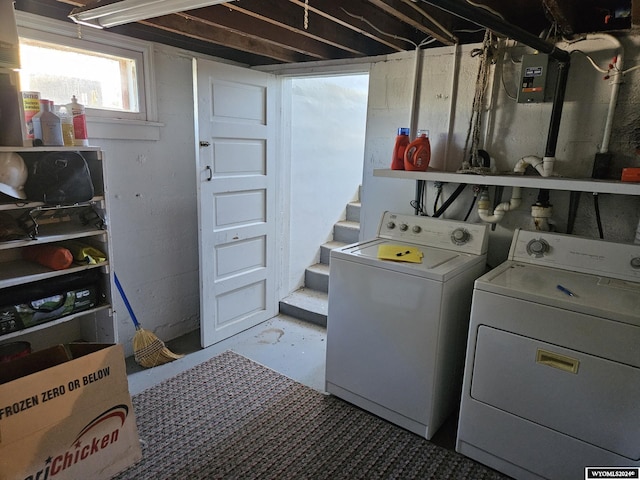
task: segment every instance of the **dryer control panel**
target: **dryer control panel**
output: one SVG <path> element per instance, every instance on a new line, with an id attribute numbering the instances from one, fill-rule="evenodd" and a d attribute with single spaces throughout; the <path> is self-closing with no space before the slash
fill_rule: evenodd
<path id="1" fill-rule="evenodd" d="M 479 255 L 485 254 L 487 250 L 489 229 L 487 224 L 475 224 L 458 221 L 428 217 L 384 212 L 378 231 L 378 237 L 401 242 L 406 242 L 424 246 L 428 246 L 452 250 Z"/>
<path id="2" fill-rule="evenodd" d="M 584 273 L 588 273 L 635 282 L 640 282 L 640 244 L 628 244 L 563 234 L 539 231 L 515 230 L 508 258 L 516 261 L 547 266 Z"/>

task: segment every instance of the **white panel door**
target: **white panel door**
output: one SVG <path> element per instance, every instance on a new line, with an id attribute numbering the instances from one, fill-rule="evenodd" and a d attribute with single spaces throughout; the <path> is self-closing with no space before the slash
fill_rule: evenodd
<path id="1" fill-rule="evenodd" d="M 277 315 L 275 257 L 275 189 L 276 89 L 278 84 L 275 76 L 238 67 L 202 60 L 194 60 L 195 95 L 197 106 L 196 130 L 200 144 L 198 159 L 198 187 L 201 311 L 201 343 L 204 348 Z"/>

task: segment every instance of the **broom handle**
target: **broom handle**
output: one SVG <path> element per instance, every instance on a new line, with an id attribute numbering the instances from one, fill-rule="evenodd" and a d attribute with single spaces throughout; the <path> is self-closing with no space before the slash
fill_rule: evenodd
<path id="1" fill-rule="evenodd" d="M 122 287 L 117 276 L 114 271 L 114 280 L 117 288 L 124 302 L 124 303 L 137 330 L 139 330 L 141 327 L 134 313 L 132 308 Z"/>

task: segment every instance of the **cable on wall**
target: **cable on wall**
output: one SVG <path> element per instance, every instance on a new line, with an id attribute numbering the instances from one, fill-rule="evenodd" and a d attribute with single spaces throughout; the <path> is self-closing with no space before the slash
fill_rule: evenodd
<path id="1" fill-rule="evenodd" d="M 489 68 L 493 60 L 493 44 L 495 40 L 494 36 L 491 31 L 486 30 L 481 49 L 474 49 L 471 54 L 480 57 L 480 62 L 476 79 L 475 93 L 472 105 L 472 110 L 464 148 L 462 165 L 457 173 L 476 172 L 485 169 L 480 163 L 478 151 L 479 150 L 481 126 L 489 75 Z"/>

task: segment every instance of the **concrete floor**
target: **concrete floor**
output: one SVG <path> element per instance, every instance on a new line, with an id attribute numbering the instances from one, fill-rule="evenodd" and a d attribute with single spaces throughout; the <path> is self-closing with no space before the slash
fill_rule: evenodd
<path id="1" fill-rule="evenodd" d="M 232 350 L 320 392 L 324 393 L 326 342 L 326 328 L 284 315 L 280 315 L 203 350 L 200 346 L 199 330 L 166 343 L 172 352 L 187 354 L 184 358 L 149 369 L 144 369 L 136 364 L 132 357 L 127 358 L 127 369 L 130 393 L 134 395 L 158 383 L 207 360 L 214 356 L 227 350 Z M 457 413 L 452 415 L 430 441 L 447 449 L 454 450 L 458 417 Z"/>
<path id="2" fill-rule="evenodd" d="M 200 346 L 199 330 L 167 343 L 167 347 L 173 352 L 187 354 L 184 358 L 149 369 L 144 369 L 135 363 L 133 357 L 127 358 L 127 369 L 130 393 L 134 395 L 158 383 L 207 360 L 214 356 L 227 350 L 231 350 L 255 361 L 312 388 L 324 392 L 324 386 L 326 345 L 326 328 L 283 315 L 279 315 L 271 319 L 203 350 Z"/>

